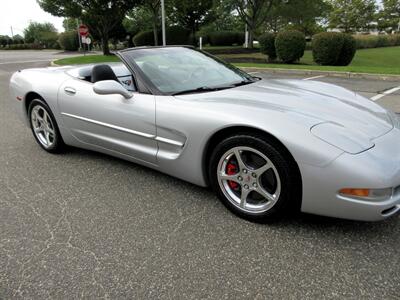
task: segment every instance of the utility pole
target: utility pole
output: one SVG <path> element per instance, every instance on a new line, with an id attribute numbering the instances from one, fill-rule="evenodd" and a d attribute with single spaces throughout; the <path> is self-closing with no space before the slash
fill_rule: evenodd
<path id="1" fill-rule="evenodd" d="M 161 8 L 162 24 L 162 38 L 163 46 L 166 46 L 166 40 L 165 23 L 165 5 L 164 0 L 161 0 Z"/>
<path id="2" fill-rule="evenodd" d="M 11 36 L 13 40 L 14 38 L 13 29 L 11 25 Z"/>

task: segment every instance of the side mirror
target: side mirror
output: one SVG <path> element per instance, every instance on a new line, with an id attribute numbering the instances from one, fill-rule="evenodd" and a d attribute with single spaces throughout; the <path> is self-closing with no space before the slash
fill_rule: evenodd
<path id="1" fill-rule="evenodd" d="M 125 99 L 129 99 L 133 97 L 133 94 L 129 91 L 125 89 L 122 85 L 114 80 L 102 80 L 104 81 L 99 81 L 93 84 L 93 91 L 96 93 L 101 95 L 118 94 L 122 95 Z"/>

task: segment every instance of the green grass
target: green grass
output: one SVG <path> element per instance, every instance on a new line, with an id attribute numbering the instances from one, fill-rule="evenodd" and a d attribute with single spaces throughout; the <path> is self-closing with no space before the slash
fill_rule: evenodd
<path id="1" fill-rule="evenodd" d="M 306 51 L 304 56 L 301 60 L 299 64 L 280 64 L 278 63 L 275 64 L 243 63 L 234 64 L 241 67 L 258 67 L 271 68 L 294 69 L 319 70 L 326 71 L 351 72 L 358 73 L 390 74 L 395 74 L 400 75 L 400 47 L 388 47 L 384 48 L 362 49 L 357 51 L 356 55 L 351 64 L 348 66 L 341 67 L 337 66 L 322 66 L 316 65 L 313 61 L 311 51 Z M 225 58 L 229 58 L 226 55 Z"/>
<path id="2" fill-rule="evenodd" d="M 120 61 L 118 57 L 114 55 L 105 56 L 103 55 L 87 55 L 85 56 L 76 56 L 57 60 L 53 63 L 60 65 L 64 65 L 85 64 L 98 63 L 105 62 L 116 62 Z"/>
<path id="3" fill-rule="evenodd" d="M 358 50 L 354 59 L 351 65 L 343 67 L 329 66 L 322 66 L 316 65 L 313 61 L 311 51 L 306 51 L 304 56 L 301 60 L 299 64 L 284 64 L 276 63 L 272 64 L 268 63 L 235 63 L 236 66 L 243 67 L 273 68 L 292 69 L 320 70 L 325 71 L 353 72 L 358 73 L 392 74 L 400 75 L 400 47 L 385 47 L 387 48 L 364 49 Z M 90 55 L 86 56 L 80 56 L 62 59 L 55 61 L 55 63 L 60 65 L 81 64 L 120 61 L 116 56 Z M 228 59 L 231 58 L 253 58 L 266 59 L 261 53 L 253 53 L 251 54 L 234 54 L 218 55 L 219 57 Z"/>

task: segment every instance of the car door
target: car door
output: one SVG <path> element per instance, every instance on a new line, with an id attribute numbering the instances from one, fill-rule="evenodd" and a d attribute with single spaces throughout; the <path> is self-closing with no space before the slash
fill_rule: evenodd
<path id="1" fill-rule="evenodd" d="M 133 92 L 133 97 L 129 99 L 117 94 L 107 95 L 102 95 L 96 94 L 93 90 L 93 84 L 87 81 L 72 77 L 62 84 L 59 90 L 59 94 L 58 101 L 64 124 L 79 141 L 100 147 L 129 156 L 135 159 L 151 163 L 156 163 L 157 143 L 155 140 L 156 133 L 155 118 L 155 96 L 148 94 L 144 94 L 137 92 Z"/>

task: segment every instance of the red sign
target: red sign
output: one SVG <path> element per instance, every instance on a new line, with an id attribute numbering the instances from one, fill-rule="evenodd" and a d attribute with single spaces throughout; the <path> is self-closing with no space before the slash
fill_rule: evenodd
<path id="1" fill-rule="evenodd" d="M 80 25 L 78 30 L 80 35 L 83 36 L 87 36 L 89 35 L 89 31 L 87 26 L 83 24 Z"/>

